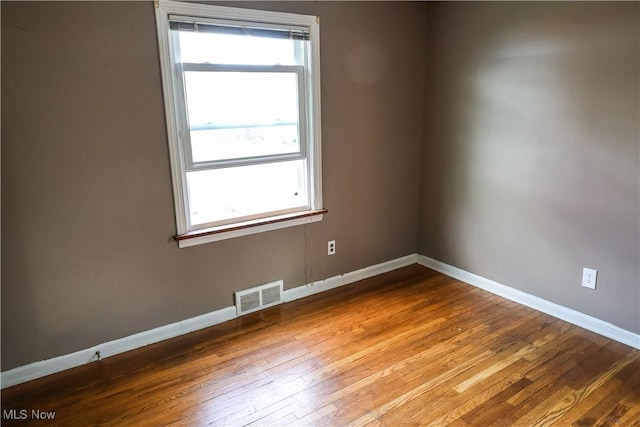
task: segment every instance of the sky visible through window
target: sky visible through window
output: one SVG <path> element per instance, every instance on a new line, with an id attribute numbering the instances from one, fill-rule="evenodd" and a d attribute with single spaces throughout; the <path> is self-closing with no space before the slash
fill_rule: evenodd
<path id="1" fill-rule="evenodd" d="M 185 71 L 184 82 L 193 163 L 296 153 L 300 152 L 298 74 L 294 72 L 251 71 L 246 67 L 229 71 Z M 306 188 L 306 169 L 304 160 L 289 161 L 191 172 L 187 173 L 191 224 L 201 224 L 235 217 L 250 216 L 262 212 L 286 210 L 310 204 Z M 230 64 L 239 66 L 258 65 L 296 65 L 296 44 L 293 40 L 273 38 L 179 31 L 179 40 L 182 63 Z"/>

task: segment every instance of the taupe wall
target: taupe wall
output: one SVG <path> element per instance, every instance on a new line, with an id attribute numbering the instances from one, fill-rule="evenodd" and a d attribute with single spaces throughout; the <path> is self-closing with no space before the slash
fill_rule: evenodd
<path id="1" fill-rule="evenodd" d="M 640 3 L 554 3 L 497 3 L 441 3 L 428 5 L 427 87 L 425 91 L 425 143 L 423 153 L 419 249 L 420 253 L 609 322 L 632 332 L 640 332 L 640 223 L 639 109 L 640 101 Z M 599 270 L 598 291 L 590 291 L 580 286 L 583 266 Z"/>
<path id="2" fill-rule="evenodd" d="M 324 197 L 329 211 L 323 222 L 179 250 L 172 239 L 175 229 L 153 5 L 149 2 L 2 2 L 2 370 L 57 356 L 232 305 L 233 291 L 282 278 L 286 289 L 410 254 L 417 251 L 417 236 L 420 154 L 422 141 L 425 5 L 418 3 L 265 3 L 265 8 L 321 15 L 321 29 Z M 337 255 L 326 256 L 326 241 L 337 240 Z"/>

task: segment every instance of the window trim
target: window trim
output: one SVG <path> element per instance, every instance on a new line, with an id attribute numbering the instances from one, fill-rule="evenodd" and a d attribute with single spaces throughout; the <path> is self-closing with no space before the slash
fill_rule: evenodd
<path id="1" fill-rule="evenodd" d="M 250 220 L 192 231 L 184 234 L 175 236 L 180 248 L 216 241 L 284 228 L 298 225 L 302 225 L 320 221 L 322 220 L 324 214 L 329 211 L 326 209 L 319 209 L 272 216 L 272 217 Z"/>
<path id="2" fill-rule="evenodd" d="M 160 0 L 156 2 L 156 21 L 161 68 L 166 122 L 168 136 L 177 233 L 175 237 L 180 247 L 184 247 L 314 222 L 320 221 L 327 210 L 323 208 L 322 195 L 321 131 L 320 112 L 320 71 L 319 18 L 315 16 L 199 4 L 168 0 Z M 308 210 L 262 218 L 202 229 L 189 229 L 186 172 L 189 164 L 183 156 L 184 151 L 179 136 L 180 129 L 176 118 L 181 104 L 174 101 L 178 95 L 172 60 L 170 54 L 170 37 L 169 20 L 181 16 L 206 20 L 217 20 L 247 22 L 252 25 L 263 24 L 267 27 L 289 26 L 307 28 L 309 34 L 310 62 L 305 69 L 305 78 L 309 79 L 309 96 L 305 97 L 302 110 L 307 110 L 304 119 L 308 137 L 307 163 L 310 170 L 308 174 L 311 206 Z"/>

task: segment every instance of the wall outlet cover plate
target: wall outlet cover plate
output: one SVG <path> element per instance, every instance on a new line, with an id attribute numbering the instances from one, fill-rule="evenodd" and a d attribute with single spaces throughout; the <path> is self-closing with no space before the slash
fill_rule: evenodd
<path id="1" fill-rule="evenodd" d="M 588 268 L 583 268 L 582 285 L 584 287 L 585 287 L 596 290 L 597 274 L 597 270 L 592 269 Z"/>

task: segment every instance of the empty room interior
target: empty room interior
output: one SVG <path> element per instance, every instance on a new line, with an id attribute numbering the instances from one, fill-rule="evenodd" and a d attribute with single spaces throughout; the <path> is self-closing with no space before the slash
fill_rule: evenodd
<path id="1" fill-rule="evenodd" d="M 631 426 L 640 424 L 640 2 L 269 1 L 184 2 L 160 1 L 1 1 L 1 273 L 2 425 L 282 425 Z"/>

